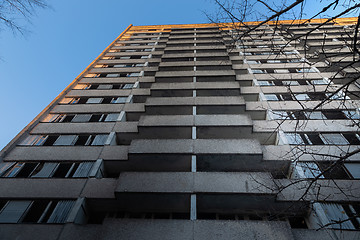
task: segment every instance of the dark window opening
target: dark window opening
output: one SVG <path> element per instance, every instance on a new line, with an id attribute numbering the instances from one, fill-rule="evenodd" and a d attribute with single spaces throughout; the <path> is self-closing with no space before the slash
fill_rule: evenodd
<path id="1" fill-rule="evenodd" d="M 340 165 L 338 164 L 334 165 L 333 166 L 334 162 L 324 162 L 322 161 L 317 163 L 323 175 L 326 179 L 350 179 L 350 178 L 345 168 L 342 164 Z"/>
<path id="2" fill-rule="evenodd" d="M 26 163 L 21 169 L 16 176 L 16 178 L 25 178 L 30 176 L 30 175 L 34 170 L 37 166 L 39 164 L 35 163 Z"/>
<path id="3" fill-rule="evenodd" d="M 52 135 L 48 136 L 46 140 L 43 145 L 44 146 L 52 146 L 53 144 L 59 136 L 50 136 Z"/>
<path id="4" fill-rule="evenodd" d="M 296 228 L 307 229 L 308 227 L 304 218 L 302 217 L 288 217 L 291 228 Z"/>
<path id="5" fill-rule="evenodd" d="M 111 97 L 107 97 L 103 98 L 102 104 L 103 102 L 103 104 L 107 104 L 111 103 L 111 102 L 113 98 Z"/>
<path id="6" fill-rule="evenodd" d="M 44 212 L 49 204 L 49 201 L 45 200 L 38 200 L 32 203 L 30 210 L 27 213 L 22 222 L 28 223 L 32 223 L 43 222 L 41 218 Z"/>
<path id="7" fill-rule="evenodd" d="M 308 145 L 306 144 L 311 144 L 306 137 L 306 135 L 304 134 L 299 134 L 304 143 L 304 144 Z"/>
<path id="8" fill-rule="evenodd" d="M 63 122 L 71 122 L 75 115 L 66 115 L 63 119 L 62 123 Z"/>
<path id="9" fill-rule="evenodd" d="M 318 134 L 316 134 L 308 133 L 307 135 L 309 139 L 313 145 L 324 145 L 323 141 L 321 139 Z"/>
<path id="10" fill-rule="evenodd" d="M 88 135 L 82 135 L 78 136 L 78 138 L 75 144 L 75 146 L 83 146 L 87 145 L 87 144 L 89 137 Z"/>
<path id="11" fill-rule="evenodd" d="M 326 99 L 326 95 L 323 93 L 307 93 L 311 100 L 318 101 L 320 101 Z"/>
<path id="12" fill-rule="evenodd" d="M 79 163 L 74 163 L 73 166 L 67 176 L 68 177 L 73 177 L 74 174 L 79 166 Z"/>
<path id="13" fill-rule="evenodd" d="M 292 94 L 281 94 L 283 100 L 286 101 L 292 101 L 293 99 L 291 95 Z"/>
<path id="14" fill-rule="evenodd" d="M 89 122 L 99 122 L 99 121 L 102 116 L 101 114 L 93 114 L 90 119 Z"/>
<path id="15" fill-rule="evenodd" d="M 79 104 L 85 104 L 87 102 L 88 98 L 86 97 L 81 97 L 78 103 Z"/>
<path id="16" fill-rule="evenodd" d="M 349 217 L 349 219 L 353 225 L 354 225 L 355 229 L 360 229 L 360 225 L 358 220 L 360 215 L 359 206 L 360 205 L 352 205 L 352 206 L 355 211 L 355 213 L 351 210 L 349 205 L 347 205 L 343 204 L 342 206 L 344 209 L 346 213 Z"/>
<path id="17" fill-rule="evenodd" d="M 67 176 L 67 174 L 72 167 L 74 165 L 71 163 L 60 163 L 52 177 L 57 178 L 63 178 Z"/>
<path id="18" fill-rule="evenodd" d="M 360 145 L 360 141 L 356 135 L 357 134 L 351 133 L 343 133 L 343 135 L 348 141 L 350 145 Z"/>
<path id="19" fill-rule="evenodd" d="M 0 200 L 0 213 L 1 211 L 6 204 L 8 202 L 5 200 Z"/>
<path id="20" fill-rule="evenodd" d="M 46 223 L 49 219 L 56 206 L 58 202 L 59 201 L 51 201 L 50 207 L 49 205 L 45 215 L 41 221 L 41 222 Z"/>
<path id="21" fill-rule="evenodd" d="M 303 113 L 305 112 L 301 112 L 297 111 L 298 112 L 293 112 L 293 115 L 290 115 L 290 119 L 297 120 L 305 120 L 306 118 L 305 114 Z"/>

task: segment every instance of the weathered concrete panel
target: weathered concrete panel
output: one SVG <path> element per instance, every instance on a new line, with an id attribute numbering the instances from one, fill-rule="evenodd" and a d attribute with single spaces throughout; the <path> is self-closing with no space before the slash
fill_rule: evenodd
<path id="1" fill-rule="evenodd" d="M 57 240 L 63 226 L 61 225 L 50 225 L 30 224 L 1 224 L 0 231 L 0 238 L 6 240 L 14 239 L 19 240 Z"/>
<path id="2" fill-rule="evenodd" d="M 124 104 L 75 104 L 71 105 L 57 105 L 52 109 L 51 113 L 117 113 L 121 111 L 124 107 Z"/>
<path id="3" fill-rule="evenodd" d="M 66 224 L 63 229 L 58 239 L 56 240 L 73 240 L 71 239 L 78 240 L 99 240 L 106 239 L 101 237 L 103 228 L 103 225 L 95 224 L 80 225 L 70 224 Z"/>
<path id="4" fill-rule="evenodd" d="M 198 139 L 194 141 L 194 153 L 199 154 L 256 154 L 262 154 L 261 145 L 257 140 L 247 139 L 222 140 L 222 139 Z"/>
<path id="5" fill-rule="evenodd" d="M 0 198 L 9 198 L 7 199 L 16 198 L 77 198 L 80 194 L 83 187 L 87 179 L 48 179 L 38 179 L 4 178 L 0 178 Z"/>
<path id="6" fill-rule="evenodd" d="M 81 197 L 92 198 L 115 198 L 114 194 L 115 190 L 118 180 L 113 178 L 93 179 L 92 178 L 87 181 L 83 190 L 82 189 Z"/>
<path id="7" fill-rule="evenodd" d="M 128 148 L 130 147 L 126 146 L 104 146 L 103 150 L 99 158 L 106 160 L 127 160 Z"/>
<path id="8" fill-rule="evenodd" d="M 203 240 L 215 240 L 219 239 L 234 240 L 242 239 L 240 240 L 289 240 L 293 239 L 290 227 L 286 222 L 276 221 L 273 222 L 265 221 L 201 221 L 202 220 L 194 222 L 194 239 Z"/>
<path id="9" fill-rule="evenodd" d="M 115 122 L 97 122 L 99 123 L 91 122 L 88 122 L 84 123 L 40 123 L 30 132 L 33 134 L 59 134 L 57 133 L 66 134 L 72 134 L 77 133 L 75 134 L 88 133 L 110 133 L 113 128 L 115 124 Z"/>
<path id="10" fill-rule="evenodd" d="M 109 219 L 104 222 L 103 229 L 103 233 L 100 239 L 115 240 L 121 239 L 144 240 L 153 240 L 157 239 L 168 240 L 193 240 L 193 225 L 191 221 L 182 220 L 156 220 L 148 221 L 133 219 L 128 219 L 124 220 L 118 219 Z"/>
<path id="11" fill-rule="evenodd" d="M 86 161 L 93 160 L 97 160 L 103 147 L 93 146 L 48 146 L 50 147 L 44 146 L 16 146 L 5 158 L 5 160 L 13 160 L 17 161 L 30 160 L 46 160 L 50 161 L 54 160 L 74 160 L 72 161 L 82 160 Z"/>
<path id="12" fill-rule="evenodd" d="M 95 89 L 97 90 L 92 90 L 86 89 L 88 90 L 72 90 L 65 96 L 70 97 L 83 97 L 81 96 L 90 97 L 97 97 L 116 96 L 126 96 L 130 95 L 131 91 L 132 90 L 124 89 L 120 89 L 122 90 L 117 89 L 101 90 Z"/>
<path id="13" fill-rule="evenodd" d="M 305 240 L 314 239 L 318 240 L 339 239 L 358 239 L 359 237 L 359 232 L 357 231 L 341 230 L 333 230 L 329 229 L 323 230 L 301 229 L 292 229 L 292 232 L 295 240 Z"/>

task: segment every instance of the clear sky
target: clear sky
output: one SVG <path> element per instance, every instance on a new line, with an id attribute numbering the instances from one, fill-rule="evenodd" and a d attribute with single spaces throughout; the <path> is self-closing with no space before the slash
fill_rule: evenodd
<path id="1" fill-rule="evenodd" d="M 87 0 L 63 0 L 59 1 L 50 1 L 51 9 L 40 9 L 32 20 L 32 24 L 28 28 L 32 31 L 24 37 L 20 35 L 14 36 L 11 31 L 4 30 L 0 31 L 0 150 L 39 113 L 95 58 L 130 24 L 137 25 L 203 23 L 209 22 L 204 12 L 210 13 L 214 11 L 215 7 L 212 0 L 183 0 L 179 1 L 165 0 L 134 0 L 130 1 L 108 0 L 101 1 Z"/>
<path id="2" fill-rule="evenodd" d="M 19 35 L 13 36 L 11 31 L 0 31 L 0 150 L 39 113 L 94 59 L 130 24 L 137 25 L 193 23 L 208 23 L 207 18 L 203 13 L 211 3 L 210 0 L 183 0 L 179 1 L 163 0 L 136 0 L 130 1 L 108 0 L 103 1 L 81 0 L 63 0 L 59 1 L 50 1 L 52 9 L 40 9 L 32 20 L 32 25 L 28 27 L 32 32 L 23 37 Z"/>

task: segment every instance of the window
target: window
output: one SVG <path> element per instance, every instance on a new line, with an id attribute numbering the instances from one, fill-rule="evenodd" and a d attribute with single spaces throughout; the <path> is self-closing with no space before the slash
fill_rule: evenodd
<path id="1" fill-rule="evenodd" d="M 108 114 L 75 114 L 77 115 L 69 114 L 50 114 L 41 122 L 50 122 L 54 123 L 61 122 L 73 122 L 77 123 L 88 122 L 97 122 L 112 121 L 116 121 L 119 114 L 120 113 L 110 113 Z M 109 118 L 108 115 L 113 115 Z"/>
<path id="2" fill-rule="evenodd" d="M 295 178 L 314 178 L 320 175 L 322 172 L 319 168 L 317 164 L 314 162 L 297 162 L 294 169 L 295 173 L 294 172 Z M 320 178 L 324 178 L 324 176 L 320 176 Z"/>
<path id="3" fill-rule="evenodd" d="M 86 102 L 86 104 L 97 104 L 102 102 L 103 98 L 88 98 Z"/>
<path id="4" fill-rule="evenodd" d="M 349 204 L 342 204 L 342 205 L 335 203 L 315 203 L 314 206 L 315 210 L 320 217 L 321 226 L 326 226 L 326 228 L 331 228 L 344 230 L 351 229 L 359 229 L 359 218 L 358 218 L 360 211 L 359 205 Z"/>
<path id="5" fill-rule="evenodd" d="M 310 96 L 309 98 L 308 94 L 295 94 L 294 97 L 295 95 L 295 99 L 301 101 L 306 100 L 310 100 Z"/>
<path id="6" fill-rule="evenodd" d="M 115 73 L 111 73 L 113 74 L 106 74 L 106 77 L 110 77 L 108 78 L 113 77 L 119 77 L 119 74 Z"/>
<path id="7" fill-rule="evenodd" d="M 44 122 L 60 122 L 65 115 L 63 114 L 49 114 L 41 121 Z"/>
<path id="8" fill-rule="evenodd" d="M 52 176 L 52 174 L 57 166 L 59 164 L 55 163 L 40 163 L 38 167 L 35 169 L 33 174 L 31 175 L 30 176 L 34 178 L 48 178 Z"/>
<path id="9" fill-rule="evenodd" d="M 33 201 L 29 200 L 11 200 L 6 202 L 5 206 L 1 209 L 0 214 L 0 223 L 65 223 L 68 215 L 73 207 L 75 201 L 71 200 L 60 200 L 62 201 L 54 200 L 51 201 L 47 200 L 37 200 Z"/>
<path id="10" fill-rule="evenodd" d="M 345 112 L 333 110 L 324 110 L 323 113 L 328 119 L 345 119 L 347 118 L 345 114 L 343 113 Z"/>
<path id="11" fill-rule="evenodd" d="M 62 99 L 59 103 L 60 104 L 75 104 L 79 102 L 80 98 L 66 98 L 66 97 Z"/>
<path id="12" fill-rule="evenodd" d="M 109 84 L 100 84 L 97 88 L 97 89 L 102 90 L 112 89 L 113 86 Z"/>
<path id="13" fill-rule="evenodd" d="M 288 69 L 274 69 L 274 73 L 282 73 L 280 74 L 285 73 L 290 73 Z"/>
<path id="14" fill-rule="evenodd" d="M 279 101 L 279 97 L 278 99 L 277 95 L 273 94 L 264 94 L 266 100 L 269 101 Z"/>
<path id="15" fill-rule="evenodd" d="M 113 98 L 111 102 L 112 103 L 126 103 L 127 97 L 116 97 L 118 98 Z"/>
<path id="16" fill-rule="evenodd" d="M 324 178 L 327 179 L 351 179 L 351 177 L 346 169 L 345 165 L 343 164 L 336 164 L 336 162 L 326 161 L 318 161 L 317 164 L 323 173 Z"/>
<path id="17" fill-rule="evenodd" d="M 317 85 L 325 85 L 329 84 L 329 80 L 323 79 L 319 80 L 313 80 L 309 81 L 312 83 L 310 84 Z"/>
<path id="18" fill-rule="evenodd" d="M 354 133 L 343 133 L 342 135 L 344 136 L 349 143 L 349 144 L 354 145 L 360 145 L 360 138 L 358 134 Z"/>
<path id="19" fill-rule="evenodd" d="M 90 119 L 92 115 L 90 114 L 78 114 L 76 115 L 75 115 L 73 119 L 72 118 L 71 122 L 88 122 Z"/>
<path id="20" fill-rule="evenodd" d="M 298 144 L 321 145 L 350 145 L 348 144 L 356 145 L 360 145 L 360 137 L 358 134 L 354 133 L 318 133 L 314 132 L 312 133 L 286 133 L 286 136 L 288 140 L 289 144 Z"/>
<path id="21" fill-rule="evenodd" d="M 270 119 L 277 120 L 282 120 L 289 119 L 289 113 L 284 111 L 275 111 L 271 110 L 270 109 L 269 114 Z"/>
<path id="22" fill-rule="evenodd" d="M 244 55 L 244 56 L 248 55 L 252 55 L 252 53 L 250 52 L 241 52 L 240 50 L 239 54 L 240 56 Z"/>
<path id="23" fill-rule="evenodd" d="M 307 119 L 317 120 L 322 119 L 328 119 L 321 113 L 323 112 L 315 111 L 313 112 L 304 112 L 305 116 L 306 114 Z"/>
<path id="24" fill-rule="evenodd" d="M 265 70 L 257 69 L 249 69 L 249 73 L 257 74 L 266 73 L 266 71 Z"/>
<path id="25" fill-rule="evenodd" d="M 267 63 L 280 63 L 283 61 L 279 60 L 267 60 Z"/>
<path id="26" fill-rule="evenodd" d="M 293 145 L 301 145 L 305 144 L 304 140 L 300 134 L 296 133 L 286 133 L 286 137 L 288 144 Z"/>
<path id="27" fill-rule="evenodd" d="M 6 162 L 4 163 L 0 163 L 0 177 L 11 178 L 53 178 L 88 177 L 93 166 L 93 162 L 85 162 L 77 163 L 63 162 L 59 163 L 51 162 Z"/>
<path id="28" fill-rule="evenodd" d="M 67 146 L 74 145 L 78 138 L 78 136 L 76 135 L 60 135 L 53 144 L 55 146 Z"/>
<path id="29" fill-rule="evenodd" d="M 251 60 L 246 60 L 246 63 L 251 64 L 260 64 L 260 62 L 259 61 Z"/>
<path id="30" fill-rule="evenodd" d="M 47 138 L 47 136 L 37 135 L 31 135 L 29 136 L 21 142 L 21 145 L 29 145 L 36 146 L 43 145 Z"/>
<path id="31" fill-rule="evenodd" d="M 282 84 L 286 86 L 295 85 L 299 85 L 299 82 L 295 81 L 282 81 Z"/>
<path id="32" fill-rule="evenodd" d="M 82 97 L 77 100 L 76 104 L 101 104 L 118 103 L 126 103 L 127 97 L 112 97 L 96 98 Z M 75 103 L 70 103 L 73 104 Z"/>
<path id="33" fill-rule="evenodd" d="M 99 145 L 103 144 L 106 142 L 101 140 L 102 139 L 107 137 L 109 135 L 105 134 L 102 134 L 98 135 L 32 135 L 28 137 L 32 138 L 41 139 L 46 139 L 40 142 L 36 141 L 29 141 L 26 139 L 18 145 L 27 146 L 78 146 Z"/>
<path id="34" fill-rule="evenodd" d="M 348 145 L 349 143 L 343 135 L 338 133 L 332 133 L 334 134 L 328 133 L 321 133 L 320 136 L 324 142 L 326 144 L 333 145 L 331 144 L 338 145 Z"/>
<path id="35" fill-rule="evenodd" d="M 17 164 L 12 164 L 11 166 L 6 169 L 4 169 L 4 174 L 2 174 L 6 177 L 15 177 L 18 172 L 19 172 L 22 167 L 23 167 L 24 163 L 15 163 Z"/>
<path id="36" fill-rule="evenodd" d="M 318 72 L 313 68 L 304 68 L 302 69 L 297 69 L 295 70 L 299 73 L 311 73 Z"/>
<path id="37" fill-rule="evenodd" d="M 353 178 L 358 179 L 360 179 L 360 163 L 346 163 L 344 164 L 346 168 L 349 172 Z"/>
<path id="38" fill-rule="evenodd" d="M 123 87 L 123 89 L 129 89 L 133 88 L 134 84 L 125 84 Z"/>
<path id="39" fill-rule="evenodd" d="M 105 119 L 106 122 L 111 121 L 117 121 L 117 119 L 119 116 L 119 114 L 115 113 L 111 114 L 108 114 Z"/>
<path id="40" fill-rule="evenodd" d="M 2 209 L 0 213 L 0 223 L 16 223 L 20 222 L 21 219 L 26 210 L 29 208 L 32 202 L 30 201 L 8 201 Z"/>
<path id="41" fill-rule="evenodd" d="M 96 135 L 92 143 L 90 144 L 96 146 L 100 146 L 104 145 L 108 137 L 108 135 Z"/>
<path id="42" fill-rule="evenodd" d="M 356 111 L 354 110 L 344 110 L 343 112 L 349 120 L 350 119 L 360 119 L 360 113 L 357 109 Z"/>
<path id="43" fill-rule="evenodd" d="M 140 76 L 140 73 L 138 72 L 133 72 L 135 73 L 131 73 L 126 76 L 130 77 L 136 77 Z"/>
<path id="44" fill-rule="evenodd" d="M 330 98 L 328 99 L 337 100 L 346 100 L 344 99 L 349 100 L 350 98 L 350 97 L 345 95 L 343 92 L 336 92 L 338 93 L 333 94 L 335 93 L 326 93 L 326 96 Z"/>
<path id="45" fill-rule="evenodd" d="M 299 58 L 295 58 L 297 59 L 290 59 L 290 62 L 294 63 L 305 62 L 305 59 Z"/>
<path id="46" fill-rule="evenodd" d="M 275 85 L 273 81 L 259 81 L 258 79 L 257 84 L 257 85 L 262 86 L 271 86 Z"/>
<path id="47" fill-rule="evenodd" d="M 91 86 L 88 84 L 78 84 L 72 89 L 84 90 L 82 89 L 87 89 Z"/>
<path id="48" fill-rule="evenodd" d="M 307 144 L 318 145 L 324 145 L 324 143 L 322 139 L 320 137 L 318 133 L 309 133 L 305 134 L 302 134 L 302 136 L 306 138 L 306 140 Z"/>
<path id="49" fill-rule="evenodd" d="M 287 55 L 297 54 L 299 53 L 295 50 L 291 51 L 285 51 L 284 54 Z"/>

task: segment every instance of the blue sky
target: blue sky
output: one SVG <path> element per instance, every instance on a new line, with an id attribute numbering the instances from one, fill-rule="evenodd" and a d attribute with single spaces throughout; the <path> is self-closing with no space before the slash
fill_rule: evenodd
<path id="1" fill-rule="evenodd" d="M 24 37 L 20 35 L 15 35 L 10 31 L 5 30 L 0 31 L 0 118 L 0 150 L 39 113 L 95 58 L 130 24 L 138 25 L 196 23 L 207 23 L 208 19 L 203 12 L 212 13 L 215 8 L 212 0 L 183 0 L 179 1 L 161 0 L 137 0 L 129 1 L 107 0 L 103 1 L 83 0 L 63 0 L 59 1 L 50 1 L 51 9 L 38 10 L 37 15 L 32 20 L 32 24 L 28 26 L 31 32 Z"/>
<path id="2" fill-rule="evenodd" d="M 130 24 L 137 25 L 195 23 L 208 23 L 208 19 L 201 11 L 206 10 L 205 6 L 210 4 L 210 0 L 154 1 L 145 0 L 139 1 L 120 1 L 114 0 L 98 1 L 63 0 L 50 2 L 52 9 L 39 10 L 29 27 L 32 32 L 23 37 L 19 35 L 14 36 L 11 31 L 0 31 L 0 110 L 1 114 L 0 121 L 0 150 L 39 113 L 94 59 Z"/>

